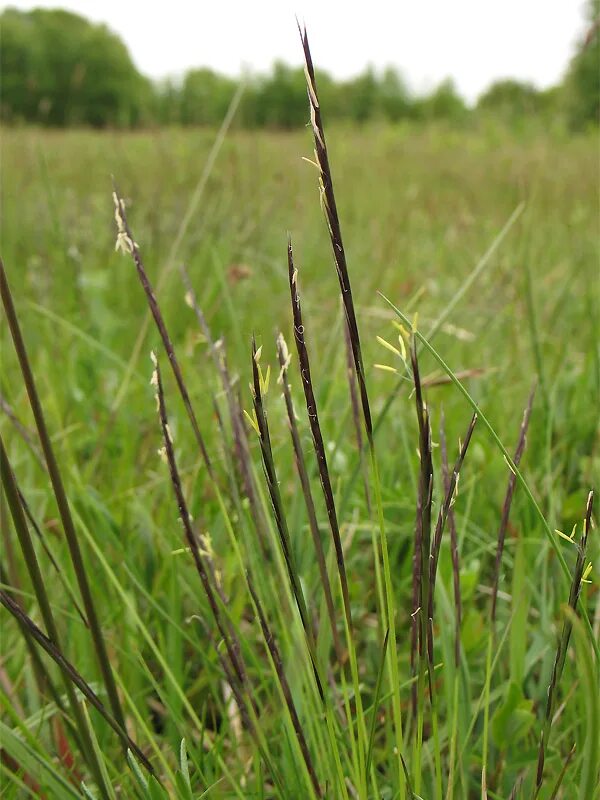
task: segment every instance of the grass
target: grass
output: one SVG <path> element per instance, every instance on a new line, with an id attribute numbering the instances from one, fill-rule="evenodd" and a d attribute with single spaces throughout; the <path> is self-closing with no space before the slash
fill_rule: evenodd
<path id="1" fill-rule="evenodd" d="M 0 762 L 3 796 L 186 798 L 563 798 L 593 796 L 598 776 L 598 752 L 589 744 L 600 724 L 597 699 L 600 610 L 595 572 L 599 551 L 590 492 L 600 472 L 596 407 L 600 396 L 597 170 L 594 136 L 568 138 L 534 129 L 515 135 L 501 128 L 383 127 L 325 129 L 305 41 L 312 131 L 291 134 L 161 130 L 145 133 L 4 131 L 2 379 L 2 632 Z M 116 227 L 110 175 L 116 180 Z"/>

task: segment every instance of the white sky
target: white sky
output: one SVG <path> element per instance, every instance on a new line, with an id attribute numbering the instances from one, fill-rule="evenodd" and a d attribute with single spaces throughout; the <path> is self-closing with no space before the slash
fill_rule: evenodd
<path id="1" fill-rule="evenodd" d="M 15 1 L 7 4 L 22 9 L 62 6 L 108 26 L 122 37 L 140 71 L 153 78 L 179 75 L 192 66 L 207 66 L 234 76 L 247 66 L 254 71 L 267 71 L 276 58 L 291 64 L 301 64 L 301 50 L 294 15 L 306 22 L 315 64 L 339 78 L 354 76 L 370 63 L 378 69 L 390 65 L 398 67 L 413 91 L 428 90 L 448 76 L 453 78 L 461 94 L 471 102 L 495 79 L 509 77 L 531 81 L 542 89 L 560 80 L 584 26 L 584 0 L 370 0 L 361 2 L 317 0 L 145 0 L 72 0 L 32 3 Z"/>

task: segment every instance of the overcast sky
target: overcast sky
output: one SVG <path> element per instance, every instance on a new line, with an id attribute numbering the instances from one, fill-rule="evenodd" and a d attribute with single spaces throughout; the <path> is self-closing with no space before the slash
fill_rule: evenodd
<path id="1" fill-rule="evenodd" d="M 584 0 L 364 0 L 355 3 L 323 0 L 170 0 L 163 2 L 120 0 L 72 0 L 63 3 L 49 2 L 28 3 L 18 1 L 6 4 L 23 9 L 62 6 L 107 25 L 124 39 L 139 70 L 151 77 L 177 76 L 193 66 L 207 66 L 234 76 L 244 68 L 266 72 L 276 59 L 299 65 L 301 52 L 294 15 L 306 22 L 315 64 L 339 78 L 354 76 L 370 63 L 376 67 L 397 66 L 415 92 L 428 90 L 448 76 L 453 78 L 461 94 L 471 102 L 495 79 L 509 77 L 530 81 L 542 89 L 560 80 L 584 26 Z"/>

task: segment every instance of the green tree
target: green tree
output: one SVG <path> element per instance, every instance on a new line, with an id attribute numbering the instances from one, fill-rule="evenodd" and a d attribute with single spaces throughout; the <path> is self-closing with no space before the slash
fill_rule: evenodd
<path id="1" fill-rule="evenodd" d="M 185 76 L 180 95 L 180 119 L 183 124 L 208 125 L 219 125 L 226 113 L 236 88 L 236 81 L 218 74 L 212 70 L 205 68 L 188 71 Z"/>
<path id="2" fill-rule="evenodd" d="M 308 111 L 308 105 L 305 80 L 303 70 L 299 68 L 292 68 L 280 62 L 275 62 L 271 75 L 256 82 L 254 93 L 248 97 L 255 103 L 255 123 L 261 126 L 284 128 L 299 127 L 307 121 Z"/>
<path id="3" fill-rule="evenodd" d="M 378 105 L 378 88 L 376 76 L 372 67 L 368 67 L 365 72 L 353 79 L 343 83 L 340 88 L 343 111 L 345 116 L 356 122 L 362 123 L 372 118 L 376 113 Z"/>
<path id="4" fill-rule="evenodd" d="M 574 129 L 581 129 L 591 124 L 598 124 L 600 120 L 600 0 L 588 0 L 586 8 L 586 31 L 578 46 L 575 54 L 570 64 L 564 83 L 564 92 L 567 115 L 570 126 Z"/>
<path id="5" fill-rule="evenodd" d="M 428 96 L 418 101 L 415 105 L 415 116 L 425 121 L 447 120 L 453 122 L 462 122 L 468 115 L 468 110 L 463 99 L 459 95 L 452 79 L 446 79 Z"/>
<path id="6" fill-rule="evenodd" d="M 511 79 L 505 79 L 493 83 L 479 98 L 477 104 L 477 110 L 492 114 L 508 121 L 513 121 L 519 118 L 536 115 L 543 111 L 545 106 L 544 94 L 536 89 L 532 84 Z"/>
<path id="7" fill-rule="evenodd" d="M 170 79 L 166 79 L 155 84 L 155 103 L 154 108 L 156 121 L 160 124 L 169 125 L 175 124 L 181 122 L 182 108 L 182 95 L 181 86 Z"/>
<path id="8" fill-rule="evenodd" d="M 378 103 L 382 113 L 389 120 L 394 122 L 410 116 L 412 112 L 412 102 L 407 88 L 399 73 L 394 68 L 387 68 L 378 83 Z"/>
<path id="9" fill-rule="evenodd" d="M 9 8 L 0 17 L 2 32 L 2 47 L 0 51 L 0 68 L 2 76 L 2 114 L 4 118 L 40 122 L 58 126 L 73 124 L 106 125 L 132 125 L 143 120 L 152 103 L 153 90 L 150 83 L 138 73 L 124 44 L 106 26 L 92 24 L 82 17 L 67 11 L 39 9 L 24 13 Z"/>

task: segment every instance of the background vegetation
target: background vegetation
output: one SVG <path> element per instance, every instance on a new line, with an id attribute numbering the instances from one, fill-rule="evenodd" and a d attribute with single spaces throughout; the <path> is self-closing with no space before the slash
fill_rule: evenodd
<path id="1" fill-rule="evenodd" d="M 2 76 L 2 120 L 13 122 L 31 122 L 51 126 L 138 127 L 158 124 L 219 125 L 240 81 L 224 76 L 208 68 L 192 69 L 179 79 L 153 83 L 138 72 L 121 40 L 108 29 L 67 11 L 39 9 L 24 13 L 10 8 L 0 15 L 2 38 L 0 65 Z M 523 118 L 545 125 L 565 122 L 575 130 L 598 122 L 600 111 L 600 40 L 595 22 L 600 12 L 597 0 L 590 0 L 587 11 L 588 26 L 561 85 L 542 91 L 529 84 L 513 80 L 499 80 L 481 95 L 474 110 L 468 108 L 450 80 L 443 82 L 426 97 L 415 96 L 396 69 L 390 68 L 379 74 L 370 68 L 353 79 L 337 82 L 325 73 L 316 73 L 327 117 L 361 124 L 369 120 L 432 120 L 441 118 L 463 125 L 470 117 L 497 116 L 512 124 Z M 235 122 L 242 127 L 296 128 L 305 123 L 306 94 L 303 70 L 277 62 L 269 75 L 244 77 L 246 92 Z"/>

